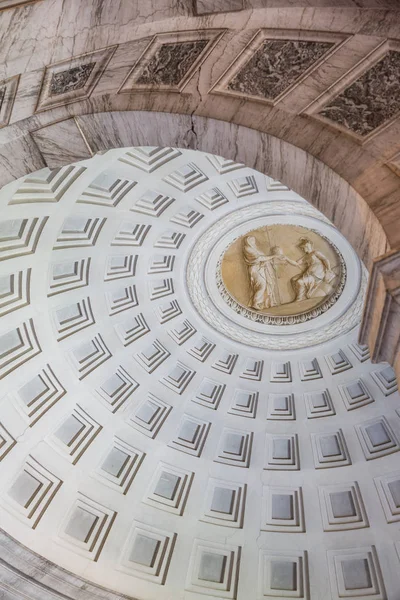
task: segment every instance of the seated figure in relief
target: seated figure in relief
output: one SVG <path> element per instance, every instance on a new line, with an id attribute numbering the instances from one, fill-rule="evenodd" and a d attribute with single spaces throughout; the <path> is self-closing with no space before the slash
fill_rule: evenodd
<path id="1" fill-rule="evenodd" d="M 248 268 L 250 291 L 250 298 L 248 306 L 257 310 L 267 309 L 280 304 L 275 271 L 275 266 L 280 263 L 287 263 L 298 268 L 298 264 L 285 256 L 281 248 L 276 246 L 271 249 L 272 255 L 267 255 L 258 248 L 255 236 L 249 236 L 244 239 L 243 254 L 244 260 Z"/>
<path id="2" fill-rule="evenodd" d="M 296 275 L 290 280 L 295 294 L 295 301 L 301 301 L 311 298 L 317 294 L 323 296 L 327 295 L 322 286 L 323 283 L 329 284 L 336 276 L 332 270 L 329 261 L 324 254 L 314 249 L 313 241 L 305 237 L 300 239 L 298 246 L 305 253 L 302 257 L 296 261 L 298 267 L 304 266 L 305 267 L 300 274 Z"/>

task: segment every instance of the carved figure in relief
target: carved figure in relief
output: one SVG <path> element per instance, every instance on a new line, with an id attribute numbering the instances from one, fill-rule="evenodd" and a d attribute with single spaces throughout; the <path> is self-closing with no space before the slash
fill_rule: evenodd
<path id="1" fill-rule="evenodd" d="M 302 272 L 291 279 L 291 283 L 295 294 L 295 301 L 301 301 L 311 298 L 316 295 L 321 296 L 325 296 L 332 290 L 329 285 L 324 288 L 322 284 L 330 284 L 336 276 L 332 270 L 328 258 L 321 252 L 314 249 L 313 243 L 309 238 L 305 237 L 300 239 L 298 246 L 304 253 L 302 257 L 296 261 L 297 266 L 303 265 L 305 267 Z"/>
<path id="2" fill-rule="evenodd" d="M 267 255 L 258 249 L 255 236 L 249 236 L 245 238 L 243 248 L 243 257 L 248 269 L 251 296 L 249 301 L 248 306 L 257 310 L 267 309 L 281 304 L 278 290 L 275 269 L 276 264 L 281 263 L 288 263 L 298 267 L 297 263 L 285 256 L 281 248 L 276 246 L 271 249 L 272 255 Z"/>

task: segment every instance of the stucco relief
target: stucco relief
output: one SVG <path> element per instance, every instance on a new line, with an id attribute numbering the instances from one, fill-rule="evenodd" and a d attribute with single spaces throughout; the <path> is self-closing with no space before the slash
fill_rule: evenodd
<path id="1" fill-rule="evenodd" d="M 242 307 L 246 307 L 250 312 L 271 317 L 292 317 L 291 322 L 300 316 L 302 320 L 316 317 L 333 305 L 340 295 L 344 285 L 346 275 L 343 260 L 336 248 L 319 234 L 306 228 L 293 225 L 274 224 L 251 231 L 235 240 L 225 251 L 220 266 L 222 283 L 220 290 L 227 293 Z M 283 319 L 279 318 L 280 325 Z"/>

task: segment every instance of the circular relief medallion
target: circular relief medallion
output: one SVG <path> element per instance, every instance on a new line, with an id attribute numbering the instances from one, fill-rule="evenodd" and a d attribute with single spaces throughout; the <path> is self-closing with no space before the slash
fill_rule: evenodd
<path id="1" fill-rule="evenodd" d="M 338 249 L 322 235 L 305 227 L 289 224 L 271 224 L 247 232 L 234 240 L 224 251 L 219 262 L 217 277 L 221 294 L 230 306 L 242 314 L 248 314 L 249 318 L 270 324 L 291 324 L 308 320 L 320 315 L 333 305 L 339 297 L 345 284 L 346 271 L 344 261 Z"/>

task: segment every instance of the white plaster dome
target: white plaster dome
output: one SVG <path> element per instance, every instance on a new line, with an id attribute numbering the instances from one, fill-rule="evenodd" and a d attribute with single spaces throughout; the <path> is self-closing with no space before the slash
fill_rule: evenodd
<path id="1" fill-rule="evenodd" d="M 200 152 L 167 148 L 125 148 L 106 152 L 84 162 L 51 171 L 46 168 L 1 189 L 0 258 L 0 474 L 2 483 L 0 500 L 1 552 L 22 553 L 26 564 L 47 571 L 33 552 L 66 570 L 53 571 L 60 582 L 70 576 L 107 589 L 83 597 L 64 590 L 64 598 L 206 599 L 307 598 L 317 600 L 349 598 L 395 599 L 400 587 L 399 537 L 400 507 L 400 404 L 394 372 L 387 364 L 371 364 L 367 349 L 356 342 L 365 289 L 365 271 L 347 241 L 320 212 L 280 183 L 240 164 Z M 217 289 L 215 271 L 222 250 L 238 235 L 267 222 L 296 224 L 327 236 L 343 257 L 348 276 L 337 302 L 312 320 L 281 326 L 254 322 L 228 305 Z"/>

